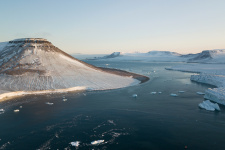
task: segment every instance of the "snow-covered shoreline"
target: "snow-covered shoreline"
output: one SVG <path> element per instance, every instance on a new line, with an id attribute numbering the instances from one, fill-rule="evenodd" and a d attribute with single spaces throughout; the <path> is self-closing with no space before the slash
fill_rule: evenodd
<path id="1" fill-rule="evenodd" d="M 201 83 L 209 84 L 218 87 L 216 88 L 209 88 L 209 89 L 205 91 L 205 95 L 204 98 L 207 99 L 208 99 L 220 104 L 225 105 L 225 69 L 224 64 L 183 64 L 185 65 L 174 66 L 170 68 L 165 68 L 168 70 L 183 71 L 185 72 L 200 73 L 196 75 L 191 75 L 191 80 L 194 81 Z"/>
<path id="2" fill-rule="evenodd" d="M 50 94 L 65 93 L 77 91 L 80 91 L 89 90 L 85 87 L 77 86 L 79 87 L 75 87 L 64 89 L 60 89 L 50 90 L 34 91 L 23 91 L 9 92 L 1 94 L 0 95 L 0 102 L 11 99 L 12 98 L 28 95 L 35 95 Z"/>

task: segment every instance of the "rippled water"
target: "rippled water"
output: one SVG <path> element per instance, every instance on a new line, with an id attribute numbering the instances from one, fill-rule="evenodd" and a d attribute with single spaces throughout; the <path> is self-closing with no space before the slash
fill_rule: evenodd
<path id="1" fill-rule="evenodd" d="M 117 62 L 91 61 L 87 62 L 102 67 L 102 66 L 117 68 L 142 74 L 149 76 L 152 79 L 146 83 L 139 85 L 116 90 L 104 91 L 98 91 L 82 93 L 76 93 L 57 95 L 33 96 L 28 96 L 0 103 L 0 108 L 5 109 L 5 113 L 0 114 L 0 149 L 98 149 L 184 149 L 186 145 L 190 149 L 210 149 L 225 149 L 224 140 L 225 115 L 223 106 L 221 112 L 209 112 L 198 108 L 198 104 L 203 101 L 203 96 L 195 93 L 202 92 L 211 86 L 196 83 L 190 81 L 190 73 L 164 70 L 163 68 L 179 64 L 177 63 L 154 63 L 132 62 L 121 63 Z M 104 140 L 101 144 L 92 145 L 91 141 Z M 79 147 L 74 147 L 69 143 L 80 141 Z M 171 92 L 177 94 L 177 97 L 170 96 Z M 13 112 L 16 108 L 21 110 L 17 113 Z M 133 94 L 138 94 L 137 98 L 132 97 Z M 46 102 L 55 103 L 47 106 Z M 63 102 L 63 96 L 68 100 Z M 183 94 L 177 91 L 185 91 Z"/>

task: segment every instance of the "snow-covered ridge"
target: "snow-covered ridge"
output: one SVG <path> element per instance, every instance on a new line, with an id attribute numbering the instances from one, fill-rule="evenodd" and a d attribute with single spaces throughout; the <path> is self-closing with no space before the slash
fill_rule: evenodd
<path id="1" fill-rule="evenodd" d="M 225 49 L 216 49 L 214 50 L 205 50 L 200 53 L 194 54 L 187 54 L 183 55 L 175 52 L 165 51 L 150 51 L 146 53 L 139 53 L 137 52 L 133 53 L 115 52 L 109 55 L 108 55 L 101 57 L 94 58 L 91 60 L 100 60 L 119 61 L 142 61 L 153 62 L 151 61 L 158 62 L 177 62 L 202 63 L 225 63 Z"/>
<path id="2" fill-rule="evenodd" d="M 95 58 L 92 60 L 99 60 L 116 61 L 145 61 L 149 62 L 154 61 L 161 61 L 168 62 L 173 61 L 178 62 L 182 61 L 181 62 L 185 61 L 185 59 L 181 57 L 180 56 L 182 55 L 175 52 L 165 51 L 149 51 L 151 52 L 143 53 L 139 53 L 137 52 L 133 53 L 115 52 L 109 55 L 108 55 L 101 57 Z"/>
<path id="3" fill-rule="evenodd" d="M 37 91 L 42 91 L 62 89 L 69 89 L 75 87 L 84 87 L 89 90 L 101 90 L 121 88 L 138 84 L 140 83 L 140 80 L 136 80 L 131 76 L 119 74 L 118 71 L 115 73 L 108 71 L 104 71 L 104 69 L 93 66 L 76 59 L 66 53 L 62 51 L 46 40 L 44 39 L 29 38 L 27 39 L 17 39 L 9 42 L 0 48 L 0 94 L 11 92 L 22 91 L 26 93 Z"/>

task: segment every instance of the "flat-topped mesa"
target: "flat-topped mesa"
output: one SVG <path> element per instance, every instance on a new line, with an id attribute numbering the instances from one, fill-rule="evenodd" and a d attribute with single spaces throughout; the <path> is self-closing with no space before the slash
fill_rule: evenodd
<path id="1" fill-rule="evenodd" d="M 21 43 L 26 43 L 39 44 L 48 43 L 46 44 L 50 44 L 52 43 L 46 40 L 47 39 L 39 38 L 23 38 L 19 39 L 16 39 L 8 42 L 11 43 L 16 43 L 14 44 Z"/>

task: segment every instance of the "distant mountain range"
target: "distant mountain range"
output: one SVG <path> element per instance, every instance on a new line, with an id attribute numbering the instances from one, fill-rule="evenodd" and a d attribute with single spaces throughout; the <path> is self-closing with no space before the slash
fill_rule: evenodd
<path id="1" fill-rule="evenodd" d="M 158 62 L 180 62 L 199 63 L 225 63 L 225 49 L 216 49 L 214 50 L 205 50 L 200 53 L 194 54 L 180 54 L 175 52 L 165 51 L 150 51 L 146 53 L 131 53 L 115 52 L 109 55 L 108 55 L 101 57 L 96 57 L 91 59 L 94 60 L 100 60 L 119 61 L 139 61 Z"/>

